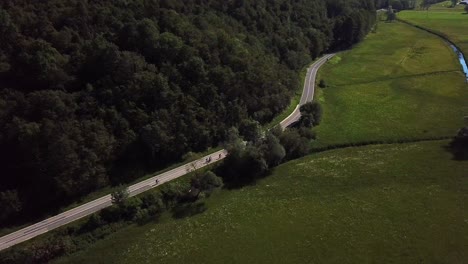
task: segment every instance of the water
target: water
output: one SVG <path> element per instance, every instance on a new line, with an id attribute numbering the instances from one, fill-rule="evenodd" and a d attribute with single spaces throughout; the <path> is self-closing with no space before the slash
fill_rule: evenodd
<path id="1" fill-rule="evenodd" d="M 468 67 L 465 59 L 463 55 L 454 45 L 450 45 L 454 51 L 458 56 L 458 58 L 463 69 L 463 73 L 464 72 L 468 82 Z"/>

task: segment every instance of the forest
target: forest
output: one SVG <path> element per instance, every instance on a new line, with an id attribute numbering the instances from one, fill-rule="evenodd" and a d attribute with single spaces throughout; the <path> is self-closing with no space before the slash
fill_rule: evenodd
<path id="1" fill-rule="evenodd" d="M 289 105 L 291 97 L 299 85 L 299 70 L 325 52 L 349 48 L 364 38 L 376 20 L 374 0 L 232 0 L 228 1 L 210 0 L 3 0 L 0 4 L 0 170 L 0 227 L 34 219 L 104 186 L 128 182 L 142 175 L 181 160 L 185 153 L 203 151 L 224 141 L 233 126 L 241 131 L 254 122 L 265 124 Z"/>

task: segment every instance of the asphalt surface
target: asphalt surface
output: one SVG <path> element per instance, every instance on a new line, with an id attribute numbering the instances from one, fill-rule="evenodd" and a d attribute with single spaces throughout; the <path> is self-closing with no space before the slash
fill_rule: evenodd
<path id="1" fill-rule="evenodd" d="M 287 118 L 280 122 L 280 125 L 283 130 L 300 119 L 300 106 L 304 104 L 313 100 L 315 88 L 315 81 L 317 72 L 319 68 L 331 58 L 336 54 L 327 54 L 320 58 L 307 69 L 306 77 L 304 82 L 304 86 L 301 98 L 299 103 L 294 110 Z"/>
<path id="2" fill-rule="evenodd" d="M 30 239 L 54 229 L 82 218 L 111 205 L 111 194 L 102 197 L 62 213 L 4 236 L 0 238 L 0 251 L 7 248 Z M 198 169 L 226 158 L 227 151 L 223 149 L 208 155 L 195 161 L 185 164 L 173 169 L 137 183 L 128 187 L 130 196 L 134 196 L 155 187 L 184 175 L 193 170 Z M 322 57 L 314 63 L 308 68 L 302 96 L 299 104 L 291 115 L 290 115 L 279 124 L 284 129 L 294 122 L 298 121 L 300 117 L 300 113 L 299 109 L 300 105 L 313 100 L 316 73 L 321 66 L 330 58 L 335 54 L 330 54 Z M 207 162 L 210 157 L 211 161 Z"/>

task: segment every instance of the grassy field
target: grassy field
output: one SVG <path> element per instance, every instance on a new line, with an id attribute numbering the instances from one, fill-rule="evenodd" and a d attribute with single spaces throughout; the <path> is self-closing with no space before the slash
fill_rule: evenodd
<path id="1" fill-rule="evenodd" d="M 463 10 L 464 6 L 463 5 L 459 5 L 454 8 L 449 7 L 451 3 L 447 1 L 431 6 L 428 11 L 416 11 L 408 10 L 400 12 L 397 16 L 399 18 L 412 23 L 435 31 L 445 36 L 457 45 L 465 55 L 465 57 L 468 56 L 468 14 Z"/>
<path id="2" fill-rule="evenodd" d="M 451 136 L 463 125 L 463 117 L 468 111 L 468 87 L 454 53 L 440 38 L 402 23 L 380 23 L 377 33 L 372 33 L 361 43 L 351 50 L 340 53 L 321 69 L 319 78 L 323 78 L 329 86 L 318 93 L 316 100 L 322 103 L 324 110 L 323 121 L 317 128 L 318 140 L 312 145 L 316 147 L 373 141 L 393 142 L 392 141 Z"/>
<path id="3" fill-rule="evenodd" d="M 379 145 L 333 150 L 312 155 L 282 165 L 275 170 L 272 176 L 262 180 L 258 184 L 235 191 L 223 191 L 208 201 L 208 212 L 180 220 L 167 220 L 162 223 L 128 228 L 97 243 L 90 249 L 59 261 L 58 263 L 370 263 L 466 263 L 468 259 L 468 210 L 468 179 L 466 175 L 467 161 L 453 161 L 450 153 L 443 150 L 448 141 L 434 141 L 405 144 Z"/>

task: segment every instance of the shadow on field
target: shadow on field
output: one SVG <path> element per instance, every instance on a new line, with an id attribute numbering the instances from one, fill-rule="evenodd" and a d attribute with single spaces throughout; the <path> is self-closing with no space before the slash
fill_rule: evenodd
<path id="1" fill-rule="evenodd" d="M 458 160 L 462 161 L 464 160 L 468 160 L 468 127 L 463 127 L 463 128 L 459 130 L 457 134 L 452 140 L 445 148 L 448 151 L 453 154 L 453 160 Z"/>
<path id="2" fill-rule="evenodd" d="M 223 188 L 229 190 L 241 189 L 242 188 L 248 186 L 252 186 L 256 185 L 257 181 L 271 175 L 271 170 L 268 170 L 268 171 L 261 175 L 253 177 L 241 177 L 232 179 L 228 179 L 224 178 L 224 183 Z"/>
<path id="3" fill-rule="evenodd" d="M 204 212 L 208 209 L 207 208 L 204 202 L 199 202 L 195 203 L 185 203 L 177 205 L 176 207 L 172 209 L 172 214 L 174 218 L 179 219 L 180 219 L 196 215 Z"/>

